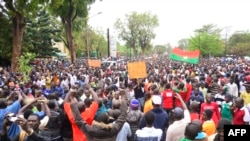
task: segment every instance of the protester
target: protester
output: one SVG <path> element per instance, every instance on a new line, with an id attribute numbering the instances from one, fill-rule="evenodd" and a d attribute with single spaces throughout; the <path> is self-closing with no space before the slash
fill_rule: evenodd
<path id="1" fill-rule="evenodd" d="M 146 76 L 138 78 L 130 78 L 130 73 L 126 65 L 132 61 L 127 58 L 121 64 L 118 60 L 115 67 L 107 67 L 103 66 L 97 67 L 90 67 L 86 59 L 78 59 L 72 64 L 66 59 L 51 60 L 41 59 L 30 65 L 32 69 L 28 76 L 28 80 L 24 78 L 24 74 L 17 72 L 12 72 L 8 66 L 1 67 L 0 74 L 0 122 L 0 130 L 3 138 L 12 140 L 20 136 L 26 137 L 26 140 L 31 138 L 26 135 L 25 131 L 31 135 L 30 128 L 23 130 L 21 126 L 14 122 L 9 122 L 5 124 L 6 119 L 15 119 L 20 116 L 27 120 L 33 115 L 37 115 L 39 117 L 32 116 L 33 119 L 40 122 L 39 126 L 34 133 L 42 140 L 58 140 L 69 141 L 102 140 L 123 140 L 134 141 L 137 130 L 138 135 L 136 139 L 144 139 L 139 137 L 154 135 L 149 133 L 145 135 L 140 134 L 144 128 L 154 132 L 157 128 L 157 133 L 153 136 L 156 139 L 175 141 L 183 139 L 187 140 L 206 140 L 199 124 L 201 122 L 207 134 L 213 136 L 214 130 L 210 133 L 207 127 L 214 122 L 217 127 L 222 128 L 219 124 L 220 118 L 226 118 L 231 121 L 233 125 L 249 125 L 250 121 L 249 111 L 250 69 L 250 62 L 241 63 L 241 59 L 237 58 L 233 62 L 221 61 L 221 58 L 205 59 L 201 59 L 197 65 L 170 60 L 168 55 L 159 55 L 153 59 L 149 57 L 142 58 L 146 66 Z M 194 138 L 195 131 L 189 130 L 193 125 L 197 121 L 199 132 L 195 139 Z M 146 115 L 150 110 L 151 115 L 147 124 L 145 119 Z M 212 119 L 203 117 L 210 117 L 211 112 L 208 110 L 212 110 Z M 142 59 L 135 57 L 133 61 Z M 131 71 L 136 70 L 141 68 L 133 68 Z M 127 111 L 126 105 L 130 105 Z M 223 136 L 219 136 L 221 141 Z M 153 124 L 151 123 L 154 116 Z"/>

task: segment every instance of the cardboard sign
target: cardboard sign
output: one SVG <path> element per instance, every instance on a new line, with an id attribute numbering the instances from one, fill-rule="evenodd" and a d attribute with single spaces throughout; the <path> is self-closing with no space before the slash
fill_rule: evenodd
<path id="1" fill-rule="evenodd" d="M 99 60 L 90 60 L 89 58 L 88 63 L 89 67 L 101 67 L 101 61 Z"/>
<path id="2" fill-rule="evenodd" d="M 146 78 L 147 76 L 146 67 L 146 63 L 144 62 L 131 62 L 129 63 L 128 64 L 128 74 L 130 79 Z"/>

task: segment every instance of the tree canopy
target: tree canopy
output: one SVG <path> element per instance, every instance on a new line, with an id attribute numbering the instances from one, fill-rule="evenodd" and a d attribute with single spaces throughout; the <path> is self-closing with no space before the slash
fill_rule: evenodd
<path id="1" fill-rule="evenodd" d="M 222 39 L 221 38 L 220 34 L 221 30 L 214 25 L 212 24 L 208 24 L 210 25 L 205 25 L 201 28 L 194 31 L 195 33 L 195 35 L 190 38 L 189 41 L 188 50 L 200 50 L 202 56 L 204 57 L 212 55 L 213 56 L 221 55 L 222 51 L 223 53 L 224 44 L 224 40 Z"/>
<path id="2" fill-rule="evenodd" d="M 36 56 L 43 57 L 55 56 L 57 51 L 58 53 L 59 51 L 58 49 L 53 47 L 55 44 L 55 42 L 60 42 L 60 34 L 61 32 L 60 27 L 56 21 L 57 20 L 52 20 L 51 16 L 49 14 L 46 10 L 45 7 L 41 7 L 41 8 L 37 13 L 37 18 L 34 18 L 26 19 L 26 29 L 24 33 L 24 39 L 23 46 L 22 50 L 26 52 L 32 52 L 36 54 Z"/>
<path id="3" fill-rule="evenodd" d="M 140 13 L 134 12 L 131 13 L 126 15 L 124 20 L 120 19 L 117 19 L 114 26 L 115 28 L 118 32 L 118 37 L 124 41 L 125 41 L 128 46 L 129 47 L 133 49 L 135 55 L 137 56 L 138 54 L 138 47 L 140 47 L 142 51 L 142 54 L 143 56 L 146 50 L 146 49 L 151 47 L 151 42 L 155 37 L 154 29 L 159 25 L 159 22 L 157 16 L 149 12 Z"/>
<path id="4" fill-rule="evenodd" d="M 228 53 L 235 55 L 243 56 L 248 55 L 250 55 L 250 33 L 247 31 L 240 31 L 242 32 L 237 32 L 232 35 L 229 39 L 228 44 L 229 48 L 228 48 L 230 52 Z"/>

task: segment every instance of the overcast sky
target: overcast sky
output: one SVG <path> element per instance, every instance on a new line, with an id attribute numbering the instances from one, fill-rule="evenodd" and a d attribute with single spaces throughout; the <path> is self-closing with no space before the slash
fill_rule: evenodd
<path id="1" fill-rule="evenodd" d="M 133 11 L 140 12 L 145 12 L 149 11 L 152 13 L 157 15 L 159 20 L 159 27 L 155 29 L 156 37 L 152 42 L 154 44 L 164 44 L 169 43 L 173 46 L 176 46 L 179 40 L 183 38 L 188 38 L 193 35 L 193 31 L 201 27 L 206 24 L 215 24 L 220 28 L 227 27 L 223 32 L 224 35 L 227 32 L 230 36 L 234 31 L 243 30 L 250 30 L 250 0 L 102 0 L 102 2 L 98 1 L 92 5 L 89 15 L 91 17 L 93 17 L 89 19 L 89 25 L 95 28 L 102 28 L 106 33 L 106 29 L 109 28 L 113 31 L 114 24 L 117 18 L 124 18 L 126 13 L 127 14 Z M 99 12 L 103 13 L 99 15 L 95 15 Z"/>

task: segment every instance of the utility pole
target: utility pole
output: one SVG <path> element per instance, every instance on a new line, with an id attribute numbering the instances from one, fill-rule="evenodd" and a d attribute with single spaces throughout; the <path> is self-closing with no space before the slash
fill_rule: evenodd
<path id="1" fill-rule="evenodd" d="M 109 32 L 109 28 L 107 28 L 107 45 L 108 53 L 108 57 L 110 57 L 110 39 Z"/>

